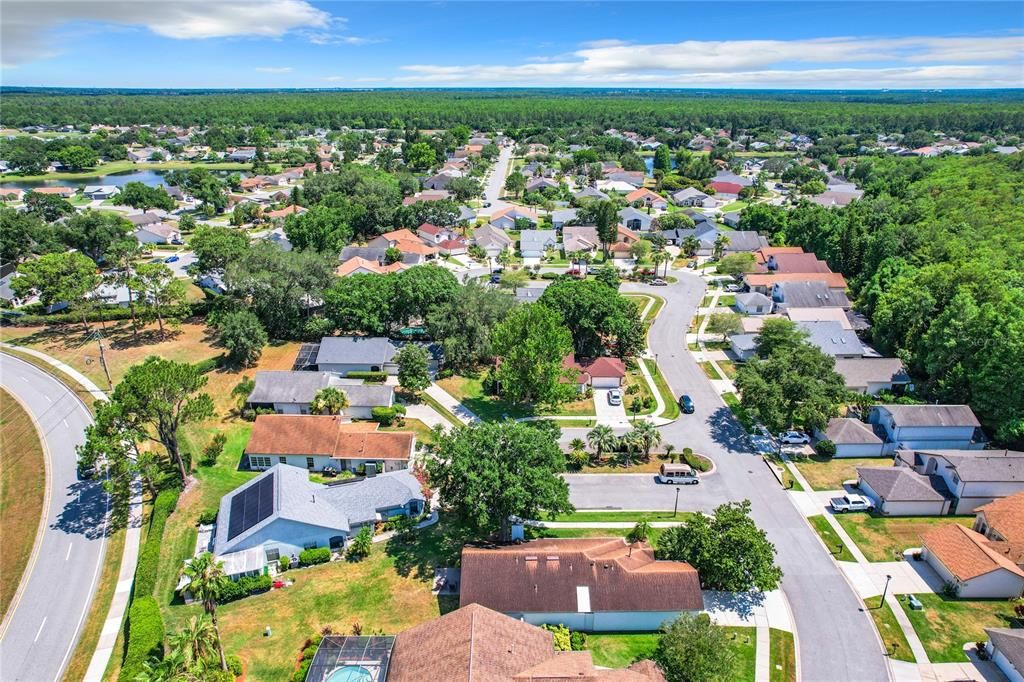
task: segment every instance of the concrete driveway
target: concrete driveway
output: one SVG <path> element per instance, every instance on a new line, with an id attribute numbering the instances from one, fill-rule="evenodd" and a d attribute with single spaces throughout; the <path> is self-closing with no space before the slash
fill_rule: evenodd
<path id="1" fill-rule="evenodd" d="M 619 405 L 610 405 L 608 397 L 610 389 L 594 389 L 593 393 L 597 423 L 612 426 L 628 426 L 628 420 L 624 404 L 627 397 L 622 393 L 622 400 Z"/>
<path id="2" fill-rule="evenodd" d="M 657 483 L 655 473 L 619 474 L 569 474 L 564 476 L 570 487 L 570 500 L 578 509 L 605 510 L 672 510 L 676 504 L 676 489 L 679 488 L 678 511 L 705 512 L 710 514 L 728 493 L 720 476 L 715 473 L 700 477 L 700 484 L 677 486 Z"/>

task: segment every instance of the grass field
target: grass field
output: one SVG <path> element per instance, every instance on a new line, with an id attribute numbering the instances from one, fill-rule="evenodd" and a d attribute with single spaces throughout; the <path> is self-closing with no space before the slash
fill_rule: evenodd
<path id="1" fill-rule="evenodd" d="M 836 515 L 836 519 L 858 546 L 869 561 L 892 561 L 902 554 L 907 548 L 921 546 L 921 535 L 936 526 L 957 523 L 971 528 L 974 520 L 974 516 L 946 517 L 883 517 L 863 513 Z"/>
<path id="2" fill-rule="evenodd" d="M 724 378 L 719 373 L 711 362 L 707 361 L 703 361 L 699 363 L 701 368 L 710 380 L 720 380 Z"/>
<path id="3" fill-rule="evenodd" d="M 680 409 L 677 401 L 655 361 L 647 359 L 640 360 L 645 364 L 654 381 L 654 384 L 658 391 L 665 405 L 664 411 L 657 416 L 669 419 L 674 419 L 680 416 Z"/>
<path id="4" fill-rule="evenodd" d="M 887 457 L 871 458 L 828 458 L 814 456 L 806 458 L 797 458 L 793 460 L 800 471 L 814 490 L 841 490 L 843 481 L 857 478 L 856 467 L 885 467 L 892 466 L 893 460 Z"/>
<path id="5" fill-rule="evenodd" d="M 8 173 L 0 175 L 0 180 L 5 180 L 27 182 L 64 179 L 68 180 L 89 179 L 111 174 L 142 170 L 177 170 L 197 168 L 205 168 L 211 170 L 234 171 L 246 171 L 251 170 L 251 164 L 231 162 L 207 163 L 195 163 L 184 161 L 170 161 L 158 163 L 135 163 L 125 160 L 111 162 L 99 165 L 93 168 L 74 172 L 62 171 L 33 175 L 19 175 L 15 173 Z"/>
<path id="6" fill-rule="evenodd" d="M 721 397 L 737 419 L 748 433 L 752 431 L 754 422 L 753 418 L 749 414 L 742 405 L 739 398 L 734 393 L 724 393 Z"/>
<path id="7" fill-rule="evenodd" d="M 854 557 L 842 540 L 823 515 L 815 515 L 808 517 L 808 519 L 815 531 L 823 541 L 829 552 L 834 558 L 840 561 L 855 561 Z"/>
<path id="8" fill-rule="evenodd" d="M 40 523 L 47 483 L 43 448 L 34 422 L 22 405 L 7 391 L 0 389 L 0 526 L 3 530 L 4 550 L 0 555 L 0 575 L 6 576 L 0 583 L 0 614 L 6 614 L 30 557 Z"/>
<path id="9" fill-rule="evenodd" d="M 630 532 L 632 528 L 587 528 L 563 528 L 551 529 L 531 528 L 527 530 L 527 539 L 548 538 L 582 538 L 605 537 L 626 537 Z M 658 540 L 665 529 L 659 528 L 652 528 L 649 533 L 648 543 L 656 547 Z"/>
<path id="10" fill-rule="evenodd" d="M 661 635 L 657 633 L 618 633 L 598 634 L 587 634 L 587 649 L 591 651 L 593 661 L 596 666 L 612 668 L 624 668 L 637 661 L 652 658 Z"/>
<path id="11" fill-rule="evenodd" d="M 737 654 L 738 662 L 737 670 L 733 680 L 750 682 L 755 679 L 756 669 L 756 630 L 752 627 L 723 627 L 727 634 L 731 639 L 730 648 Z"/>
<path id="12" fill-rule="evenodd" d="M 556 411 L 534 411 L 526 406 L 511 404 L 497 396 L 486 395 L 480 377 L 455 375 L 438 381 L 439 385 L 478 417 L 486 421 L 491 421 L 537 415 L 595 416 L 592 397 L 561 404 Z"/>
<path id="13" fill-rule="evenodd" d="M 717 361 L 718 366 L 722 372 L 724 372 L 726 378 L 731 379 L 735 378 L 737 374 L 737 369 L 734 363 L 728 360 Z"/>
<path id="14" fill-rule="evenodd" d="M 914 657 L 907 640 L 895 617 L 889 604 L 883 603 L 880 608 L 877 599 L 873 599 L 871 604 L 865 604 L 865 608 L 870 615 L 883 642 L 886 651 L 890 657 L 896 660 L 908 662 L 915 662 Z"/>
<path id="15" fill-rule="evenodd" d="M 1024 624 L 1014 618 L 1013 603 L 1007 600 L 960 600 L 930 593 L 914 595 L 925 605 L 922 611 L 911 610 L 901 595 L 900 603 L 921 640 L 932 663 L 945 662 L 960 662 L 968 660 L 962 649 L 963 644 L 988 639 L 983 628 L 1020 626 Z"/>
<path id="16" fill-rule="evenodd" d="M 793 633 L 773 628 L 770 631 L 770 682 L 796 682 L 796 654 Z"/>
<path id="17" fill-rule="evenodd" d="M 627 369 L 626 375 L 623 386 L 623 404 L 627 415 L 632 416 L 633 412 L 631 407 L 634 400 L 646 401 L 647 397 L 653 399 L 653 397 L 650 386 L 640 370 L 638 369 Z M 656 405 L 652 405 L 651 409 L 642 409 L 636 412 L 637 415 L 647 415 L 652 413 L 656 410 Z M 630 393 L 630 390 L 636 390 L 636 393 Z M 630 389 L 633 385 L 637 389 Z"/>

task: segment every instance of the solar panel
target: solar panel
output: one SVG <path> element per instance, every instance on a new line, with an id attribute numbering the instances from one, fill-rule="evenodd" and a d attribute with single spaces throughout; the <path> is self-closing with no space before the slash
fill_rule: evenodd
<path id="1" fill-rule="evenodd" d="M 266 519 L 273 513 L 274 492 L 274 474 L 269 474 L 255 484 L 235 495 L 232 499 L 230 509 L 230 518 L 228 528 L 228 540 L 231 540 Z"/>

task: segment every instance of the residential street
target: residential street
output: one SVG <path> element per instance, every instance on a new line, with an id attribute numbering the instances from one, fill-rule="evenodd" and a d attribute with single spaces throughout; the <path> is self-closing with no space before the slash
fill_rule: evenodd
<path id="1" fill-rule="evenodd" d="M 0 636 L 0 678 L 6 682 L 23 681 L 48 682 L 60 679 L 79 637 L 81 627 L 92 600 L 106 545 L 105 522 L 107 500 L 99 481 L 77 481 L 75 446 L 84 441 L 84 429 L 92 420 L 84 406 L 66 386 L 35 366 L 5 354 L 0 354 L 0 383 L 24 403 L 40 428 L 50 460 L 49 492 L 50 500 L 37 559 L 29 563 L 24 592 L 12 605 L 12 610 Z"/>
<path id="2" fill-rule="evenodd" d="M 889 679 L 890 675 L 875 628 L 851 586 L 762 460 L 750 453 L 745 434 L 685 346 L 686 329 L 705 291 L 705 282 L 695 274 L 675 270 L 679 282 L 655 291 L 667 301 L 650 332 L 650 348 L 658 354 L 659 366 L 674 394 L 688 393 L 695 401 L 696 411 L 661 429 L 664 439 L 680 449 L 689 447 L 714 459 L 718 472 L 700 484 L 680 491 L 680 509 L 706 509 L 724 501 L 751 499 L 754 518 L 778 549 L 778 562 L 785 573 L 782 587 L 788 599 L 796 626 L 802 680 L 818 682 L 841 680 L 872 682 Z M 581 507 L 584 500 L 593 500 L 596 508 L 672 509 L 673 486 L 658 486 L 646 477 L 607 476 L 602 483 L 588 480 L 598 475 L 570 476 L 573 498 Z M 623 291 L 651 291 L 647 285 L 623 284 Z M 587 430 L 577 429 L 563 437 L 575 437 Z"/>
<path id="3" fill-rule="evenodd" d="M 513 146 L 501 147 L 497 161 L 485 187 L 484 194 L 484 201 L 490 203 L 491 207 L 480 209 L 479 214 L 488 216 L 508 206 L 506 202 L 498 200 L 504 187 L 513 154 Z"/>

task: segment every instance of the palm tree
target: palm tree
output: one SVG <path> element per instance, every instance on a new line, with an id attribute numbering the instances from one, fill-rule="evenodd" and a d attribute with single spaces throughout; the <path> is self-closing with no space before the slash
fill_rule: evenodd
<path id="1" fill-rule="evenodd" d="M 647 521 L 641 520 L 635 524 L 634 528 L 630 532 L 627 537 L 629 543 L 645 542 L 648 538 L 650 534 L 650 526 Z"/>
<path id="2" fill-rule="evenodd" d="M 207 616 L 202 615 L 192 616 L 182 629 L 172 635 L 169 641 L 172 652 L 178 654 L 185 668 L 191 668 L 195 665 L 213 656 L 218 651 L 218 644 L 217 633 Z"/>
<path id="3" fill-rule="evenodd" d="M 582 451 L 586 449 L 586 444 L 584 440 L 580 438 L 574 438 L 569 444 L 570 449 L 574 451 Z"/>
<path id="4" fill-rule="evenodd" d="M 322 415 L 334 415 L 341 414 L 344 409 L 348 407 L 349 403 L 347 396 L 343 390 L 333 387 L 325 387 L 317 392 L 310 404 L 310 410 L 313 414 Z"/>
<path id="5" fill-rule="evenodd" d="M 642 449 L 641 445 L 638 441 L 635 430 L 629 432 L 620 438 L 619 441 L 624 453 L 624 464 L 627 468 L 631 466 L 632 455 Z"/>
<path id="6" fill-rule="evenodd" d="M 724 234 L 720 234 L 716 239 L 713 246 L 713 258 L 717 260 L 721 259 L 726 247 L 730 244 L 731 241 L 729 237 Z"/>
<path id="7" fill-rule="evenodd" d="M 661 264 L 665 263 L 664 276 L 667 276 L 668 264 L 671 260 L 671 255 L 663 250 L 657 250 L 651 255 L 651 259 L 655 267 L 655 274 L 657 274 L 658 268 Z"/>
<path id="8" fill-rule="evenodd" d="M 676 448 L 671 443 L 665 445 L 664 449 L 666 457 L 669 458 L 670 463 L 675 463 L 675 456 L 674 452 Z"/>
<path id="9" fill-rule="evenodd" d="M 607 425 L 596 425 L 586 436 L 588 444 L 594 449 L 596 461 L 600 461 L 603 457 L 605 453 L 612 451 L 618 446 L 619 440 L 614 433 L 613 429 Z"/>
<path id="10" fill-rule="evenodd" d="M 191 560 L 184 568 L 182 572 L 190 581 L 187 589 L 197 598 L 202 601 L 205 612 L 210 616 L 216 639 L 216 644 L 222 670 L 227 670 L 227 666 L 218 627 L 216 615 L 217 602 L 226 587 L 228 579 L 223 569 L 223 562 L 215 561 L 211 552 L 204 552 Z"/>
<path id="11" fill-rule="evenodd" d="M 629 434 L 635 442 L 639 450 L 643 451 L 645 460 L 649 459 L 650 455 L 650 450 L 658 445 L 663 441 L 660 433 L 651 421 L 641 421 L 638 425 L 637 423 Z"/>
<path id="12" fill-rule="evenodd" d="M 684 238 L 681 247 L 683 253 L 688 257 L 694 257 L 700 247 L 700 241 L 696 237 L 691 235 Z"/>
<path id="13" fill-rule="evenodd" d="M 147 682 L 178 682 L 184 678 L 188 680 L 188 676 L 183 674 L 186 666 L 180 652 L 173 650 L 162 659 L 153 656 L 143 664 L 142 672 L 135 679 Z"/>

